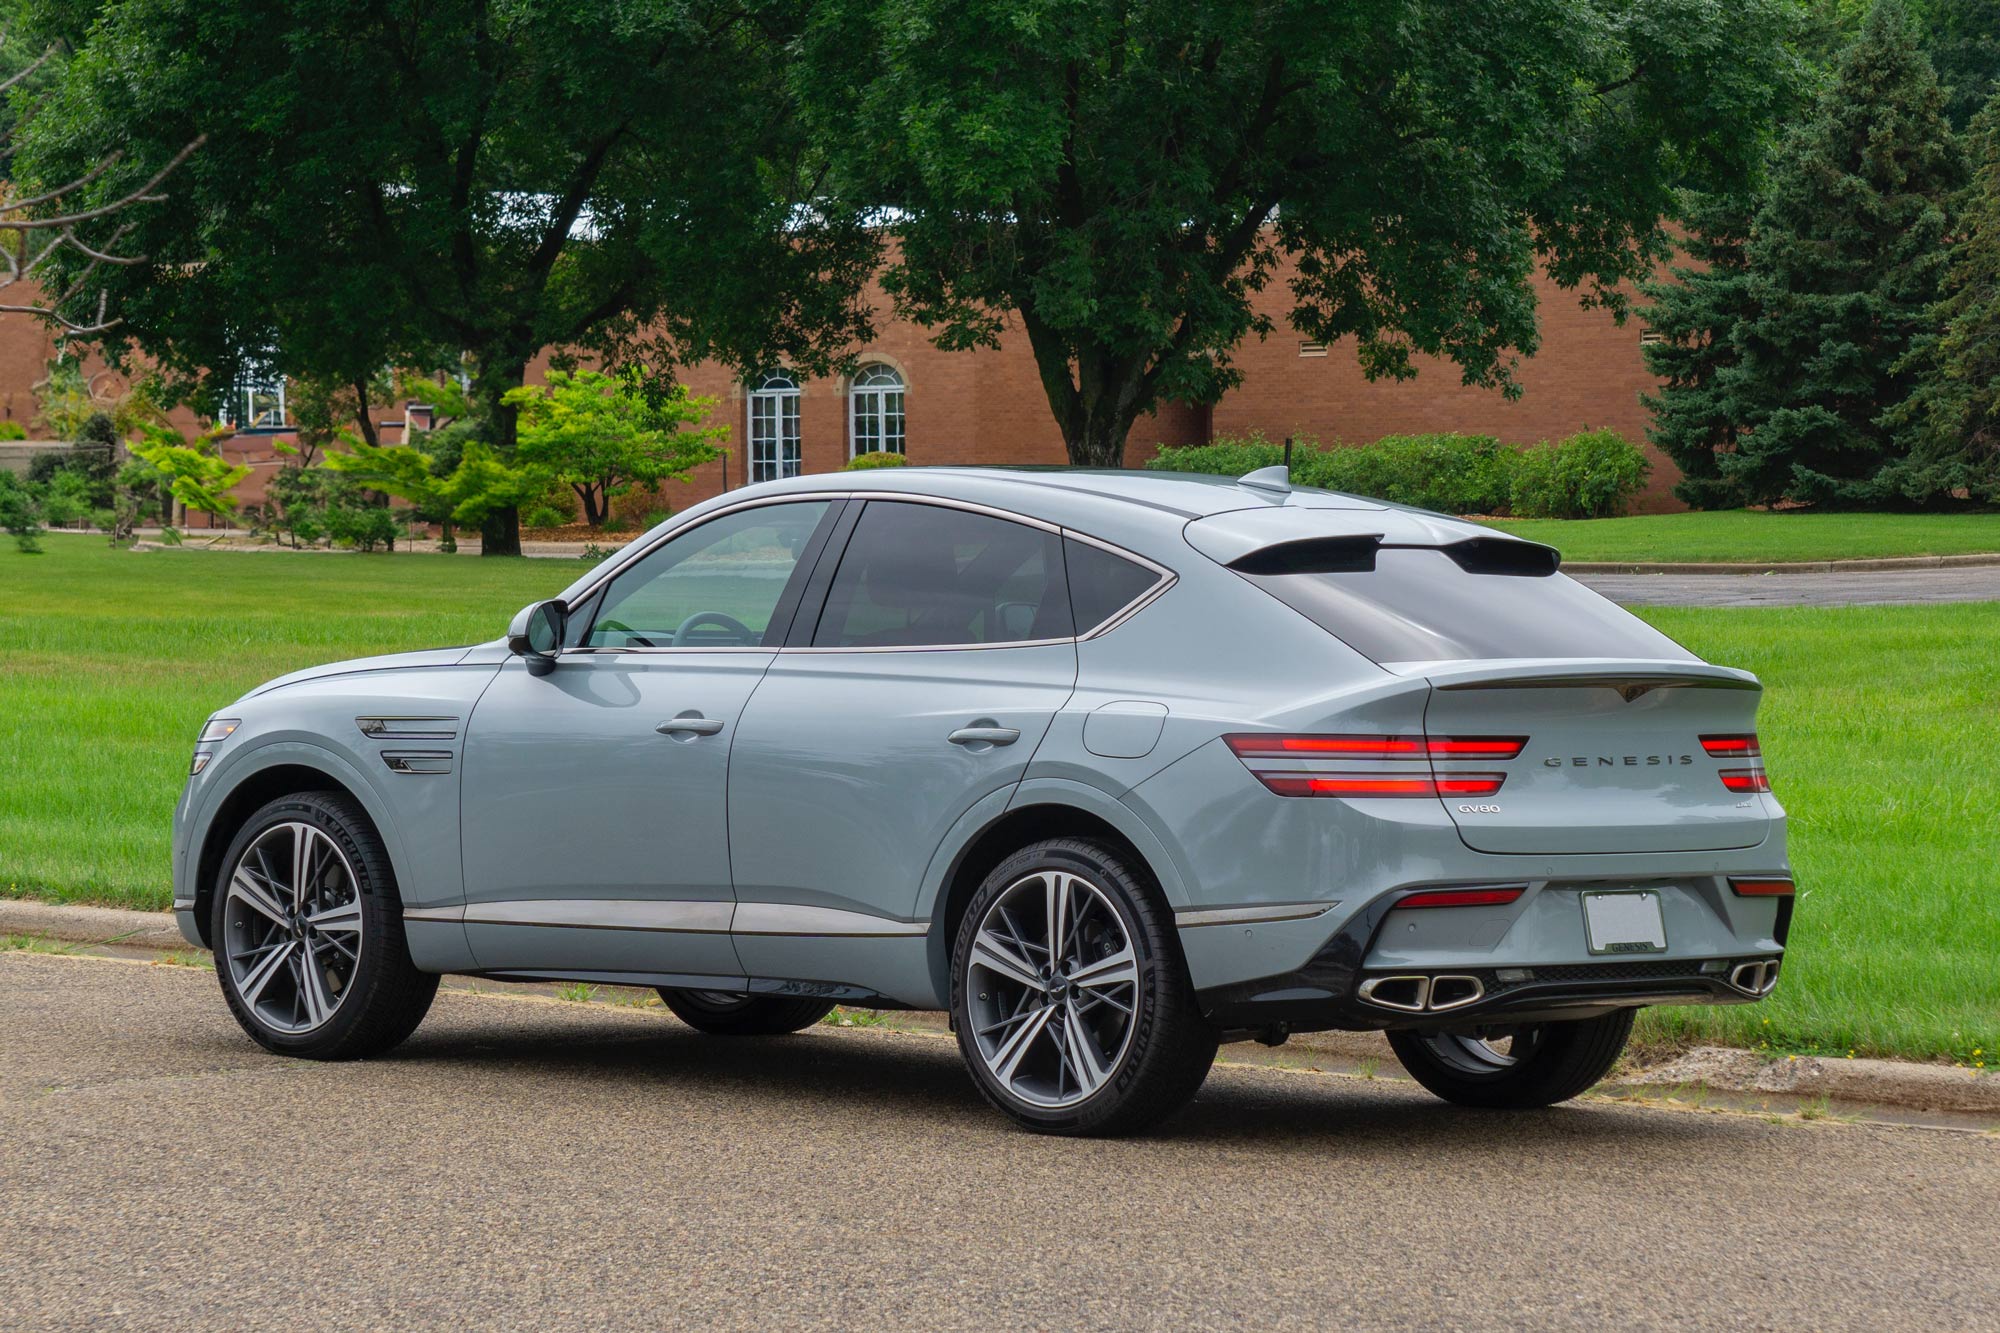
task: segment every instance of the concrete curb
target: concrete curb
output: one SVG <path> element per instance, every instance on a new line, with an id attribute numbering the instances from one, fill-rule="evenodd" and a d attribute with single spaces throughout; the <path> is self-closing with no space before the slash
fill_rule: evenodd
<path id="1" fill-rule="evenodd" d="M 2000 554 L 1969 554 L 1961 555 L 1873 558 L 1792 562 L 1563 562 L 1562 571 L 1571 574 L 1674 574 L 1755 575 L 1789 573 L 1854 573 L 2000 566 Z"/>
<path id="2" fill-rule="evenodd" d="M 2000 1114 L 2000 1075 L 1943 1066 L 1875 1059 L 1769 1058 L 1744 1050 L 1704 1046 L 1664 1064 L 1618 1078 L 1620 1086 L 1673 1087 L 1703 1086 L 1729 1092 L 1767 1093 L 1927 1111 Z M 170 914 L 0 898 L 0 934 L 37 935 L 65 942 L 172 950 L 188 949 Z M 1324 1032 L 1298 1035 L 1291 1040 L 1302 1048 L 1354 1061 L 1394 1059 L 1379 1033 Z"/>

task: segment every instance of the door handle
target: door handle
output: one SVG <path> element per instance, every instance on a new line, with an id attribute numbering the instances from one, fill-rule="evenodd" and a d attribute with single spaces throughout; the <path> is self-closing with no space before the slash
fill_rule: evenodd
<path id="1" fill-rule="evenodd" d="M 950 733 L 947 739 L 951 744 L 964 745 L 984 744 L 995 746 L 1010 745 L 1019 739 L 1020 733 L 1018 729 L 991 725 L 974 725 L 958 729 Z"/>
<path id="2" fill-rule="evenodd" d="M 661 734 L 679 737 L 708 736 L 718 734 L 725 727 L 722 720 L 703 717 L 697 713 L 687 713 L 659 723 L 655 730 Z"/>

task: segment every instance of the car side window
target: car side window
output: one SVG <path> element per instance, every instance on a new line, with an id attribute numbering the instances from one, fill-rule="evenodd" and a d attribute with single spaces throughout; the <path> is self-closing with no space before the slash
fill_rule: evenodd
<path id="1" fill-rule="evenodd" d="M 1160 581 L 1162 576 L 1155 570 L 1085 542 L 1066 537 L 1064 544 L 1069 591 L 1077 632 L 1084 635 L 1111 618 Z"/>
<path id="2" fill-rule="evenodd" d="M 582 642 L 585 647 L 623 648 L 776 646 L 788 626 L 771 624 L 786 590 L 829 507 L 826 501 L 802 501 L 755 507 L 718 517 L 668 541 L 614 577 Z"/>
<path id="3" fill-rule="evenodd" d="M 887 648 L 992 644 L 1066 638 L 1073 632 L 1059 536 L 1049 531 L 980 513 L 921 503 L 871 501 L 862 512 L 843 554 L 812 641 L 814 647 Z"/>

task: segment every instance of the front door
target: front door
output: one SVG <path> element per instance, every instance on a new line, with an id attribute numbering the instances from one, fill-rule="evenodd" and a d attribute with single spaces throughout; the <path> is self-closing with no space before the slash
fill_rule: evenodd
<path id="1" fill-rule="evenodd" d="M 830 584 L 816 626 L 773 662 L 746 711 L 731 757 L 729 824 L 737 895 L 736 942 L 749 975 L 854 984 L 891 991 L 897 974 L 921 977 L 924 923 L 913 920 L 924 869 L 951 826 L 974 804 L 1017 785 L 1056 712 L 1073 692 L 1077 669 L 1060 537 L 1053 530 L 965 509 L 902 501 L 870 501 L 860 514 Z"/>
<path id="2" fill-rule="evenodd" d="M 728 977 L 743 974 L 728 935 L 734 903 L 724 805 L 730 751 L 743 710 L 789 627 L 800 584 L 828 524 L 828 501 L 795 501 L 730 511 L 683 531 L 615 576 L 603 594 L 583 600 L 554 670 L 538 678 L 520 660 L 508 661 L 477 705 L 468 728 L 462 810 L 468 941 L 483 970 Z"/>

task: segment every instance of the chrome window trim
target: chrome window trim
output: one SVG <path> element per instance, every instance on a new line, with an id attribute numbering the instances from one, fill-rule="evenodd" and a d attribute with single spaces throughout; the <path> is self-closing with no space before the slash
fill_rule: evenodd
<path id="1" fill-rule="evenodd" d="M 628 647 L 582 646 L 563 648 L 556 656 L 622 654 L 642 655 L 704 653 L 846 654 L 856 653 L 965 651 L 1048 646 L 1092 640 L 1114 631 L 1178 583 L 1178 574 L 1155 560 L 1103 539 L 1037 517 L 978 502 L 898 491 L 817 490 L 749 498 L 703 514 L 698 520 L 672 527 L 641 547 L 628 547 L 612 567 L 604 569 L 566 602 L 576 606 L 603 590 L 611 580 L 668 542 L 715 519 L 750 508 L 786 503 L 854 500 L 925 504 L 975 513 L 1028 526 L 1064 538 L 1072 538 L 1149 569 L 1158 576 L 1154 584 L 1088 631 L 1053 638 L 996 642 L 879 647 L 749 646 Z"/>
<path id="2" fill-rule="evenodd" d="M 1322 915 L 1339 905 L 1338 900 L 1305 903 L 1277 904 L 1229 908 L 1198 909 L 1176 912 L 1175 926 L 1181 930 L 1211 926 L 1271 923 L 1309 919 Z"/>

